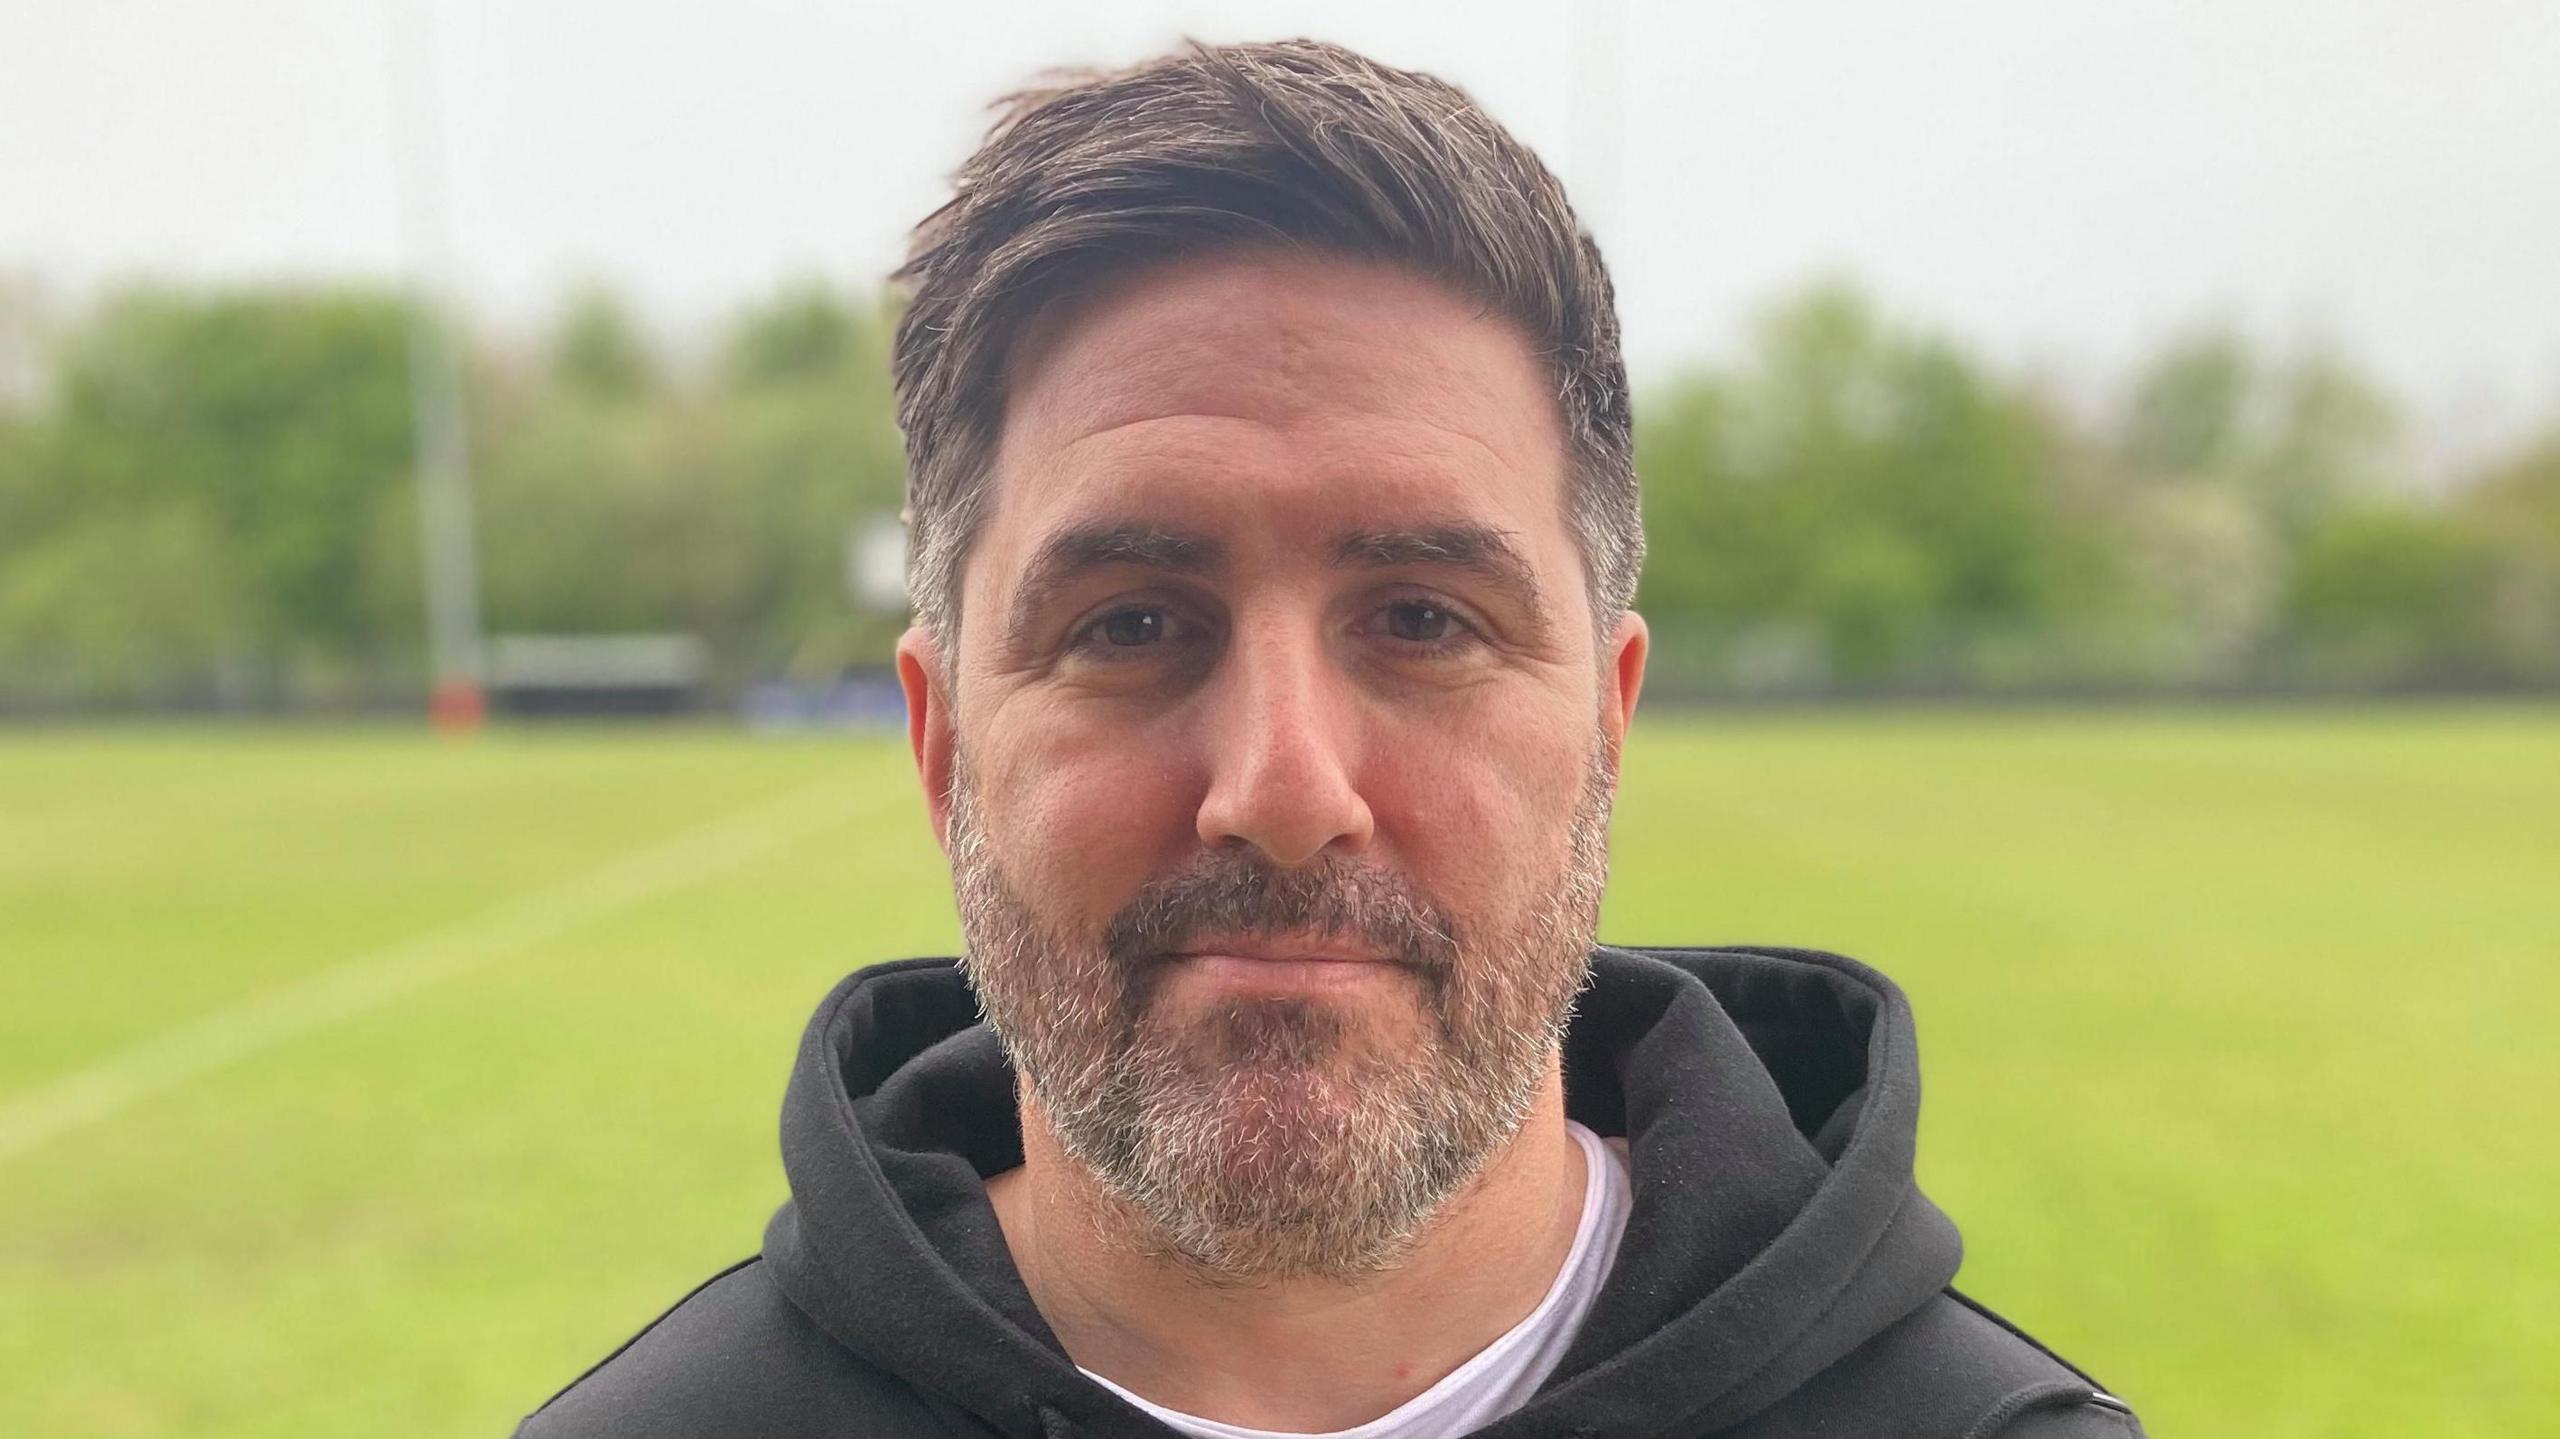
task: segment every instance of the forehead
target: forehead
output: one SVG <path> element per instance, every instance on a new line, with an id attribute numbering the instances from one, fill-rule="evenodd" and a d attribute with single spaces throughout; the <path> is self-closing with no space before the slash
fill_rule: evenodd
<path id="1" fill-rule="evenodd" d="M 994 559 L 1059 526 L 1119 518 L 1309 540 L 1351 521 L 1407 522 L 1483 517 L 1530 540 L 1564 539 L 1564 456 L 1557 407 L 1543 370 L 1515 325 L 1439 283 L 1394 266 L 1330 256 L 1244 252 L 1176 262 L 1127 275 L 1044 317 L 1016 351 L 978 560 Z"/>

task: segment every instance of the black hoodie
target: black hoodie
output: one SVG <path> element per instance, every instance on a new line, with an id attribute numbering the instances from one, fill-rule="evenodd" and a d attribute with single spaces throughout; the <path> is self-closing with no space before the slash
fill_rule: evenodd
<path id="1" fill-rule="evenodd" d="M 1614 1267 L 1579 1336 L 1536 1398 L 1478 1433 L 1490 1439 L 1892 1436 L 1945 1439 L 2127 1439 L 2142 1432 L 2128 1409 L 2067 1364 L 1947 1286 L 1960 1262 L 1957 1232 L 1912 1182 L 1918 1075 L 1911 1017 L 1900 991 L 1874 971 L 1828 953 L 1776 949 L 1601 950 L 1563 1054 L 1568 1113 L 1600 1134 L 1629 1137 L 1635 1203 Z M 1022 1161 L 1012 1072 L 951 960 L 921 960 L 866 969 L 839 985 L 810 1022 L 784 1103 L 781 1144 L 792 1195 L 768 1225 L 762 1253 L 716 1276 L 525 1421 L 520 1438 L 684 1436 L 1161 1439 L 1172 1432 L 1083 1376 L 1047 1327 L 1014 1269 L 981 1181 Z"/>

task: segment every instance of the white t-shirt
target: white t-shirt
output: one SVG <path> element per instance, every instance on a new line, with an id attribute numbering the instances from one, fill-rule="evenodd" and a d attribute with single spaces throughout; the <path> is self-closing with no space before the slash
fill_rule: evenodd
<path id="1" fill-rule="evenodd" d="M 1586 1176 L 1584 1207 L 1571 1248 L 1547 1294 L 1526 1317 L 1424 1392 L 1382 1416 L 1356 1427 L 1313 1436 L 1247 1428 L 1194 1416 L 1157 1405 L 1088 1370 L 1089 1376 L 1181 1434 L 1202 1439 L 1444 1439 L 1469 1433 L 1522 1406 L 1549 1377 L 1579 1331 L 1612 1266 L 1632 1205 L 1631 1179 L 1623 1141 L 1603 1141 L 1586 1128 L 1568 1120 L 1566 1128 L 1584 1152 Z"/>

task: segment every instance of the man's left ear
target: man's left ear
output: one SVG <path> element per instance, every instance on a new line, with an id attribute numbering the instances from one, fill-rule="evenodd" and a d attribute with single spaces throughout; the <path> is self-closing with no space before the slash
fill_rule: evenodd
<path id="1" fill-rule="evenodd" d="M 1614 748 L 1623 744 L 1632 721 L 1643 682 L 1649 644 L 1649 631 L 1642 617 L 1631 610 L 1623 614 L 1614 627 L 1604 649 L 1602 709 L 1601 720 Z"/>
<path id="2" fill-rule="evenodd" d="M 937 841 L 948 855 L 948 829 L 954 747 L 953 714 L 937 643 L 931 632 L 921 625 L 908 628 L 896 645 L 896 667 L 906 706 L 908 737 Z"/>

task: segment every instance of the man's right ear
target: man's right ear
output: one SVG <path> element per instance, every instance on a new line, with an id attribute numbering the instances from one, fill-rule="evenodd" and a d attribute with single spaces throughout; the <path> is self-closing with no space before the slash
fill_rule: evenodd
<path id="1" fill-rule="evenodd" d="M 896 645 L 897 671 L 906 706 L 908 735 L 937 841 L 948 855 L 948 832 L 954 740 L 952 709 L 944 678 L 946 673 L 935 637 L 921 625 L 908 628 Z"/>

